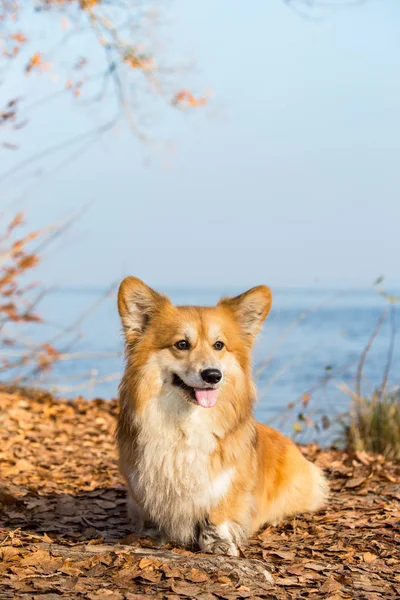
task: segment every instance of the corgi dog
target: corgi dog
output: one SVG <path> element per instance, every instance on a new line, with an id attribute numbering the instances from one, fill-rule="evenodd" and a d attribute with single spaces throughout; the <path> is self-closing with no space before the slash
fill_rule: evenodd
<path id="1" fill-rule="evenodd" d="M 118 306 L 126 344 L 126 366 L 119 390 L 120 408 L 117 428 L 120 468 L 128 487 L 130 515 L 137 532 L 157 532 L 163 538 L 188 546 L 196 545 L 203 552 L 237 555 L 249 536 L 266 524 L 276 524 L 285 517 L 304 511 L 316 511 L 325 504 L 328 488 L 322 470 L 304 458 L 294 443 L 273 429 L 256 421 L 252 412 L 256 394 L 251 371 L 251 351 L 253 342 L 270 310 L 272 297 L 268 286 L 258 286 L 236 297 L 221 299 L 215 307 L 176 306 L 164 295 L 159 294 L 137 278 L 128 277 L 119 285 Z"/>

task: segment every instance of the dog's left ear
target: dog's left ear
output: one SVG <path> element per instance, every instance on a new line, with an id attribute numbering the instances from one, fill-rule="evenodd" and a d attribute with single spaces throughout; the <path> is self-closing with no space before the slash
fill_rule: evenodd
<path id="1" fill-rule="evenodd" d="M 222 298 L 218 305 L 233 311 L 235 317 L 244 331 L 253 338 L 258 334 L 270 310 L 272 303 L 272 294 L 270 289 L 264 285 L 254 287 L 244 293 L 232 298 Z"/>

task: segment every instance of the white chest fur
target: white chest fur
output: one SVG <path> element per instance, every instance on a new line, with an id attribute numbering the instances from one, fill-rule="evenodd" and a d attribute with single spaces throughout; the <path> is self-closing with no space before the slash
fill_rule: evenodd
<path id="1" fill-rule="evenodd" d="M 206 409 L 190 405 L 177 394 L 173 393 L 153 399 L 148 403 L 142 415 L 136 419 L 138 429 L 136 463 L 129 475 L 130 482 L 136 497 L 145 513 L 174 539 L 185 543 L 190 541 L 197 523 L 229 490 L 234 472 L 233 468 L 222 471 L 216 476 L 212 476 L 210 468 L 210 456 L 216 447 L 216 440 L 213 434 L 211 421 L 205 413 Z"/>

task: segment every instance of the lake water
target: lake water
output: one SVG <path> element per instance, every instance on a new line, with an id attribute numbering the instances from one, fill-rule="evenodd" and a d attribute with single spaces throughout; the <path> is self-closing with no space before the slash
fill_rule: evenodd
<path id="1" fill-rule="evenodd" d="M 302 421 L 303 432 L 298 437 L 303 440 L 332 438 L 332 428 L 324 430 L 322 426 L 348 407 L 349 397 L 341 388 L 345 385 L 354 389 L 356 370 L 360 355 L 388 302 L 374 290 L 343 292 L 316 289 L 308 290 L 279 289 L 274 291 L 273 307 L 254 349 L 253 359 L 259 393 L 256 414 L 260 421 L 273 423 L 286 433 L 293 432 L 293 424 L 301 413 L 308 415 L 314 424 L 308 426 Z M 39 312 L 48 324 L 30 327 L 29 335 L 35 340 L 39 337 L 60 336 L 53 344 L 65 351 L 65 357 L 49 374 L 39 377 L 30 371 L 28 385 L 44 385 L 60 395 L 70 397 L 76 396 L 111 398 L 116 396 L 118 383 L 123 367 L 123 346 L 114 290 L 105 298 L 102 290 L 59 290 L 47 296 L 40 306 Z M 384 323 L 369 353 L 364 367 L 363 388 L 369 392 L 381 382 L 387 360 L 391 326 L 388 318 Z M 176 304 L 212 305 L 223 295 L 239 293 L 241 289 L 232 288 L 223 290 L 163 289 Z M 400 384 L 400 339 L 395 344 L 389 381 L 391 387 Z M 61 335 L 62 328 L 67 328 L 86 310 L 87 315 L 74 326 L 71 332 Z M 304 393 L 310 396 L 307 406 L 303 406 Z M 293 409 L 285 409 L 293 403 Z"/>

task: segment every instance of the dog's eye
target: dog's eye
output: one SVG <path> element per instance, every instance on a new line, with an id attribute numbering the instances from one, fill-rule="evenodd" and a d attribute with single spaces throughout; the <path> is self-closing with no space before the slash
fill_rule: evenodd
<path id="1" fill-rule="evenodd" d="M 175 347 L 180 350 L 188 350 L 190 349 L 190 345 L 188 341 L 186 340 L 181 340 L 176 343 L 175 342 Z"/>
<path id="2" fill-rule="evenodd" d="M 214 348 L 219 351 L 223 349 L 225 345 L 224 344 L 222 341 L 217 341 L 216 343 L 215 341 Z"/>

